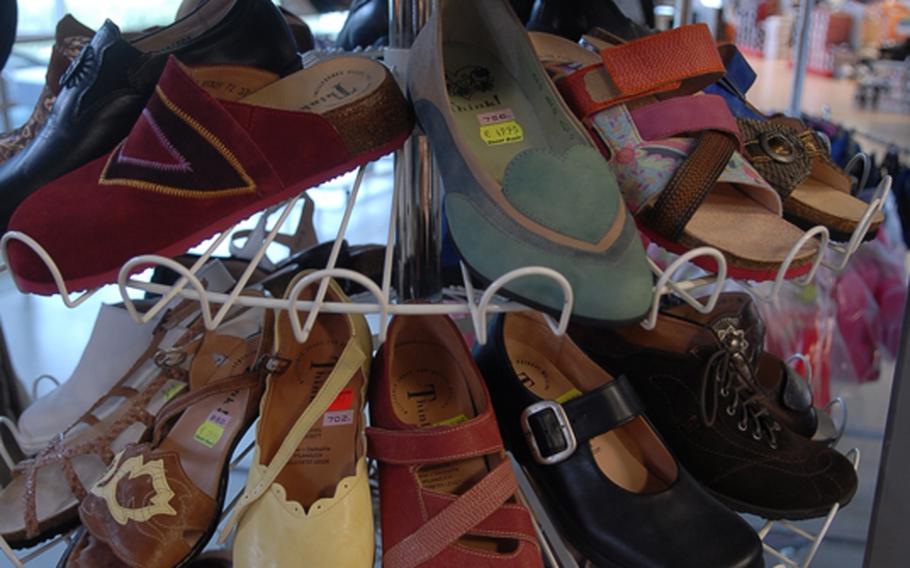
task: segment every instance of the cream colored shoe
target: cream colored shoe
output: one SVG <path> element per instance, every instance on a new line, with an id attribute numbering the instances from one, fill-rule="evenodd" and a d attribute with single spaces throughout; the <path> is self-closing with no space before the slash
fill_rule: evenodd
<path id="1" fill-rule="evenodd" d="M 282 312 L 276 320 L 275 354 L 267 363 L 270 373 L 261 406 L 254 459 L 243 495 L 221 535 L 223 541 L 236 526 L 237 533 L 232 553 L 235 568 L 295 567 L 320 568 L 372 568 L 374 551 L 373 515 L 365 456 L 364 406 L 372 349 L 371 334 L 363 315 L 321 314 L 305 344 L 295 342 L 288 313 Z M 349 301 L 335 281 L 330 282 L 326 302 Z M 301 294 L 301 300 L 311 299 L 315 292 L 315 284 Z M 289 291 L 304 274 L 290 283 Z"/>

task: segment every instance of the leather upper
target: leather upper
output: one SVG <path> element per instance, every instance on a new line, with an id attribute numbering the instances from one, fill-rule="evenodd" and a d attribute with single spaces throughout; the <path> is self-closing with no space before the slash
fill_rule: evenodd
<path id="1" fill-rule="evenodd" d="M 510 363 L 504 338 L 504 317 L 499 315 L 491 322 L 488 344 L 476 347 L 474 355 L 489 387 L 506 445 L 535 482 L 564 536 L 590 560 L 596 564 L 648 568 L 666 567 L 721 568 L 762 566 L 760 544 L 753 530 L 739 518 L 711 497 L 680 466 L 677 479 L 664 490 L 654 493 L 633 493 L 615 484 L 599 469 L 587 440 L 634 417 L 641 418 L 636 396 L 625 391 L 625 381 L 615 378 L 611 395 L 605 396 L 602 388 L 562 404 L 570 416 L 588 416 L 590 426 L 573 424 L 578 440 L 577 450 L 564 461 L 551 465 L 538 464 L 532 457 L 520 424 L 520 416 L 525 409 L 541 400 L 524 386 Z M 578 405 L 588 408 L 579 413 Z"/>
<path id="2" fill-rule="evenodd" d="M 710 314 L 694 316 L 694 310 L 681 308 L 671 313 L 662 311 L 654 331 L 635 329 L 609 331 L 574 326 L 569 332 L 587 354 L 608 372 L 627 375 L 644 404 L 651 420 L 685 468 L 710 491 L 734 509 L 773 518 L 799 519 L 825 515 L 834 503 L 847 504 L 857 489 L 857 477 L 851 463 L 840 453 L 783 427 L 765 405 L 773 399 L 755 387 L 754 369 L 744 354 L 749 353 L 751 334 L 738 313 L 729 311 L 730 303 L 741 304 L 743 298 L 729 298 Z"/>
<path id="3" fill-rule="evenodd" d="M 0 166 L 0 233 L 4 232 L 15 208 L 29 195 L 43 185 L 111 150 L 131 129 L 156 85 L 170 54 L 187 64 L 226 64 L 249 65 L 283 74 L 300 67 L 294 41 L 280 12 L 269 0 L 220 0 L 235 3 L 222 19 L 195 37 L 189 36 L 165 49 L 152 52 L 142 52 L 121 37 L 119 28 L 111 21 L 106 22 L 61 78 L 61 91 L 40 135 L 11 159 Z M 151 34 L 167 32 L 168 27 Z M 186 19 L 195 18 L 192 12 Z"/>
<path id="4" fill-rule="evenodd" d="M 542 565 L 533 525 L 527 508 L 511 499 L 517 490 L 515 478 L 503 453 L 502 443 L 487 392 L 456 327 L 447 316 L 419 316 L 436 319 L 449 330 L 446 336 L 451 338 L 450 353 L 464 362 L 471 370 L 465 378 L 474 397 L 477 415 L 455 424 L 418 427 L 401 422 L 396 415 L 392 392 L 390 359 L 396 355 L 388 353 L 401 318 L 394 320 L 389 329 L 389 339 L 375 359 L 370 400 L 372 426 L 368 430 L 370 456 L 379 460 L 379 475 L 383 546 L 384 553 L 395 549 L 393 564 L 383 564 L 388 567 L 417 566 L 424 568 L 459 568 L 465 566 L 491 568 L 510 566 L 528 568 Z M 491 471 L 459 495 L 423 487 L 418 474 L 419 469 L 442 465 L 486 455 Z M 447 540 L 454 540 L 464 534 L 516 540 L 518 546 L 510 553 L 496 554 Z M 425 534 L 417 534 L 432 522 L 441 525 L 428 544 L 424 544 Z M 438 547 L 429 554 L 425 551 L 432 546 Z"/>

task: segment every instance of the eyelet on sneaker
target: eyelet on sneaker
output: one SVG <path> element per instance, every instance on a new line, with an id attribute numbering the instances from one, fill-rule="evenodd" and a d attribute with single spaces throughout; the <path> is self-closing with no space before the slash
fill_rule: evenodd
<path id="1" fill-rule="evenodd" d="M 730 393 L 729 389 L 725 387 L 722 387 L 719 392 L 722 397 L 725 397 L 729 395 Z"/>
<path id="2" fill-rule="evenodd" d="M 738 422 L 737 427 L 741 432 L 746 432 L 748 428 L 748 423 L 746 422 Z"/>
<path id="3" fill-rule="evenodd" d="M 753 439 L 757 441 L 760 441 L 762 438 L 762 434 L 759 432 L 753 432 L 752 435 Z"/>
<path id="4" fill-rule="evenodd" d="M 734 416 L 736 412 L 736 407 L 732 405 L 728 405 L 725 409 L 725 412 L 730 416 Z"/>

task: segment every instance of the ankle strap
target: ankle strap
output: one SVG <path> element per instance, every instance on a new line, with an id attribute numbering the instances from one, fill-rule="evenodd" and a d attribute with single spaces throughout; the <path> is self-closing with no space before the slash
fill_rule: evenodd
<path id="1" fill-rule="evenodd" d="M 348 342 L 333 369 L 315 396 L 291 428 L 277 451 L 254 486 L 247 484 L 234 511 L 219 535 L 219 542 L 223 543 L 231 533 L 248 507 L 258 500 L 269 488 L 290 460 L 297 449 L 318 419 L 323 415 L 342 390 L 362 367 L 367 357 L 361 350 L 353 337 Z"/>

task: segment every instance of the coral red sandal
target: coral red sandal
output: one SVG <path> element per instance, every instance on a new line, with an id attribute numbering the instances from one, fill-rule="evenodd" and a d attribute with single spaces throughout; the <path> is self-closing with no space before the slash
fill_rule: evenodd
<path id="1" fill-rule="evenodd" d="M 738 152 L 743 149 L 736 122 L 720 97 L 692 94 L 717 80 L 725 71 L 706 26 L 699 25 L 680 28 L 593 53 L 565 39 L 545 34 L 531 34 L 537 53 L 548 67 L 565 99 L 590 130 L 609 161 L 627 202 L 646 238 L 677 254 L 702 246 L 712 246 L 726 255 L 729 276 L 747 279 L 773 279 L 804 232 L 782 219 L 780 198 Z M 814 240 L 798 252 L 785 276 L 792 278 L 809 272 L 818 249 Z M 713 260 L 703 260 L 703 268 L 717 270 Z"/>
<path id="2" fill-rule="evenodd" d="M 142 115 L 124 141 L 110 153 L 41 188 L 18 207 L 8 228 L 33 237 L 56 262 L 69 289 L 75 291 L 113 282 L 125 261 L 142 254 L 173 256 L 254 213 L 393 151 L 409 136 L 413 123 L 408 105 L 390 72 L 381 64 L 363 57 L 335 57 L 276 81 L 273 74 L 252 68 L 222 66 L 188 69 L 172 57 Z M 43 294 L 55 294 L 58 289 L 41 259 L 21 242 L 12 241 L 8 250 L 10 266 L 21 291 Z"/>

